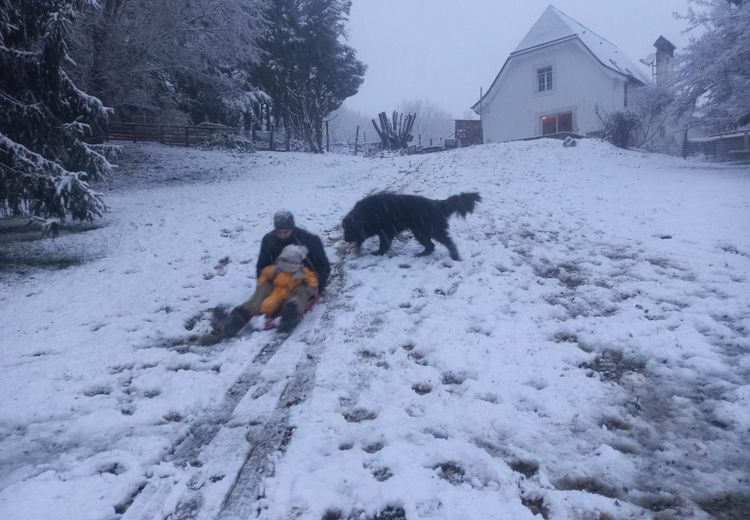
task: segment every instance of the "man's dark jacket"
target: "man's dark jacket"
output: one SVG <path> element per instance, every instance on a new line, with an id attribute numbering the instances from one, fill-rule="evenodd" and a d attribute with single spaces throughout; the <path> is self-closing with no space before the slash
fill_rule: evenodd
<path id="1" fill-rule="evenodd" d="M 259 277 L 263 268 L 274 263 L 284 247 L 291 244 L 302 245 L 308 249 L 308 254 L 304 262 L 306 266 L 313 270 L 318 278 L 319 288 L 322 292 L 325 287 L 330 273 L 330 265 L 321 241 L 319 237 L 303 229 L 295 227 L 289 237 L 283 240 L 277 237 L 274 231 L 269 232 L 263 237 L 256 267 L 256 277 Z"/>

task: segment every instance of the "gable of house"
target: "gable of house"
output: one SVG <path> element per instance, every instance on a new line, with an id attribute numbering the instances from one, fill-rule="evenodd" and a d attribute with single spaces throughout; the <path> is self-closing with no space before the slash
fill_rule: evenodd
<path id="1" fill-rule="evenodd" d="M 625 83 L 644 84 L 649 81 L 648 76 L 613 44 L 550 5 L 544 12 L 510 55 L 484 96 L 472 107 L 475 112 L 479 113 L 487 109 L 489 104 L 494 103 L 504 76 L 513 73 L 514 65 L 528 60 L 532 56 L 543 56 L 553 52 L 564 52 L 573 48 L 578 48 L 590 58 L 595 67 L 599 67 L 610 76 L 619 78 Z"/>
<path id="2" fill-rule="evenodd" d="M 613 44 L 554 7 L 550 5 L 535 23 L 510 56 L 532 51 L 547 45 L 552 45 L 571 38 L 578 38 L 581 42 L 592 54 L 601 65 L 618 73 L 638 83 L 645 84 L 649 82 L 649 78 L 638 65 L 625 55 Z"/>
<path id="3" fill-rule="evenodd" d="M 600 128 L 595 111 L 598 107 L 608 110 L 615 110 L 627 103 L 628 85 L 642 85 L 649 81 L 648 76 L 613 44 L 550 5 L 509 56 L 487 91 L 472 108 L 482 116 L 487 142 L 539 135 L 549 133 L 548 123 L 557 128 L 560 121 L 565 131 L 591 132 Z"/>

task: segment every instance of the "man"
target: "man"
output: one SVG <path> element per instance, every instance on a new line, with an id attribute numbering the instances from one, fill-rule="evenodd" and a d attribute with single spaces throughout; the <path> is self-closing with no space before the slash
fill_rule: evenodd
<path id="1" fill-rule="evenodd" d="M 318 236 L 296 226 L 292 212 L 284 210 L 274 213 L 274 230 L 268 233 L 263 237 L 256 267 L 256 277 L 259 277 L 264 268 L 274 263 L 285 246 L 292 244 L 306 246 L 308 253 L 304 261 L 304 265 L 311 269 L 316 275 L 318 279 L 320 292 L 324 291 L 330 272 L 330 265 L 321 241 Z"/>
<path id="2" fill-rule="evenodd" d="M 294 252 L 299 255 L 298 262 L 311 270 L 317 279 L 317 288 L 304 286 L 292 292 L 279 313 L 280 321 L 277 329 L 281 332 L 290 332 L 301 320 L 308 301 L 316 297 L 319 292 L 323 291 L 330 274 L 330 265 L 321 241 L 319 237 L 303 229 L 296 227 L 292 212 L 282 210 L 274 214 L 274 229 L 263 237 L 256 267 L 256 277 L 260 281 L 264 269 L 275 264 L 280 260 L 288 263 L 286 258 L 280 258 L 282 251 Z M 209 345 L 235 335 L 248 321 L 254 313 L 253 308 L 269 294 L 258 291 L 250 300 L 228 312 L 223 306 L 215 308 L 212 319 L 214 331 L 205 339 L 204 344 Z M 303 246 L 306 254 L 297 252 L 302 248 L 285 248 L 290 245 Z"/>

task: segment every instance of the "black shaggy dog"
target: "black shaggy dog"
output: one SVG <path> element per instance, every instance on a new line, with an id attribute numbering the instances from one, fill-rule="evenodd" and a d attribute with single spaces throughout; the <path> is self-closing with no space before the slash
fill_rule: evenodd
<path id="1" fill-rule="evenodd" d="M 367 238 L 378 235 L 381 247 L 373 254 L 382 255 L 390 249 L 392 239 L 399 233 L 407 229 L 411 230 L 416 240 L 426 248 L 418 256 L 430 255 L 435 247 L 431 239 L 436 240 L 447 247 L 453 260 L 461 260 L 458 251 L 448 233 L 448 218 L 456 212 L 463 217 L 474 210 L 475 204 L 481 200 L 479 193 L 463 193 L 452 196 L 445 200 L 435 200 L 415 195 L 405 195 L 386 192 L 382 192 L 367 197 L 359 201 L 343 219 L 344 241 L 356 243 L 358 248 Z"/>

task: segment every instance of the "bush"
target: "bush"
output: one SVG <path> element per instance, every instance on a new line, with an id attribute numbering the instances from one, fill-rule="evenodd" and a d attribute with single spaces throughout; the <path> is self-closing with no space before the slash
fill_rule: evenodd
<path id="1" fill-rule="evenodd" d="M 226 149 L 252 153 L 256 151 L 254 144 L 251 139 L 239 134 L 227 132 L 221 132 L 213 135 L 203 146 L 204 148 L 213 149 Z"/>
<path id="2" fill-rule="evenodd" d="M 609 114 L 601 115 L 597 110 L 597 114 L 602 122 L 603 134 L 604 139 L 616 146 L 622 148 L 627 148 L 633 145 L 637 134 L 640 128 L 640 120 L 635 113 L 628 111 L 616 111 Z"/>

